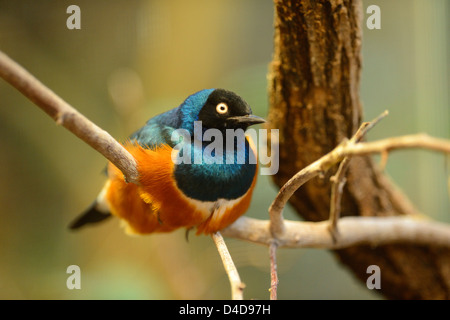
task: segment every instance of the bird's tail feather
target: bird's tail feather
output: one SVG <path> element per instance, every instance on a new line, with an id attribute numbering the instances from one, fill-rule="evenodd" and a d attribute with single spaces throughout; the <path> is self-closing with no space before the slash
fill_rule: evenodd
<path id="1" fill-rule="evenodd" d="M 104 220 L 110 217 L 112 215 L 108 212 L 103 212 L 99 210 L 97 205 L 97 201 L 95 201 L 87 210 L 80 215 L 73 221 L 70 223 L 69 227 L 71 230 L 75 230 L 89 224 L 95 224 Z"/>

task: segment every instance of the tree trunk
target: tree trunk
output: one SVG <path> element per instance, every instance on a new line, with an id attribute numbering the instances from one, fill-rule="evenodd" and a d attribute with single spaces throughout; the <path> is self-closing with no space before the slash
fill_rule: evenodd
<path id="1" fill-rule="evenodd" d="M 275 17 L 274 54 L 269 77 L 270 103 L 269 119 L 271 128 L 280 129 L 280 170 L 273 180 L 280 187 L 298 171 L 331 150 L 345 138 L 350 138 L 360 125 L 362 112 L 359 94 L 361 64 L 362 24 L 363 12 L 361 1 L 343 0 L 275 0 Z M 448 249 L 407 245 L 386 245 L 378 247 L 359 246 L 335 251 L 340 260 L 350 268 L 358 278 L 365 282 L 369 276 L 366 272 L 368 265 L 379 265 L 381 272 L 381 292 L 389 299 L 450 299 L 450 253 Z M 342 215 L 381 216 L 412 214 L 416 212 L 405 196 L 393 186 L 377 168 L 369 156 L 360 156 L 351 160 L 342 202 Z M 336 168 L 320 178 L 316 178 L 300 188 L 293 196 L 290 201 L 299 214 L 307 220 L 318 221 L 328 219 L 330 199 L 330 177 Z"/>

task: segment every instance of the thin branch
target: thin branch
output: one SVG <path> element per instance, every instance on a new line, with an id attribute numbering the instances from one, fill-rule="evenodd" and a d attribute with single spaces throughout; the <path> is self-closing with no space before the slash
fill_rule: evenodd
<path id="1" fill-rule="evenodd" d="M 110 134 L 103 130 L 93 123 L 44 85 L 21 66 L 0 51 L 0 76 L 18 90 L 55 120 L 57 124 L 61 125 L 73 133 L 92 147 L 113 163 L 124 173 L 125 177 L 128 182 L 138 183 L 139 177 L 134 158 Z"/>
<path id="2" fill-rule="evenodd" d="M 284 234 L 285 230 L 282 212 L 287 202 L 296 190 L 309 180 L 326 171 L 334 165 L 340 162 L 347 156 L 353 156 L 388 152 L 394 150 L 406 148 L 422 148 L 446 153 L 450 153 L 450 141 L 443 139 L 432 137 L 424 134 L 409 135 L 389 138 L 372 142 L 364 142 L 356 143 L 350 140 L 344 141 L 331 151 L 303 169 L 293 176 L 280 190 L 269 209 L 272 233 L 275 238 L 278 238 Z"/>
<path id="3" fill-rule="evenodd" d="M 316 176 L 325 171 L 323 161 L 318 160 L 306 167 L 302 170 L 296 174 L 282 187 L 274 200 L 269 208 L 270 224 L 271 232 L 274 238 L 280 237 L 285 233 L 284 218 L 282 214 L 285 205 L 295 191 L 305 183 Z"/>
<path id="4" fill-rule="evenodd" d="M 276 241 L 272 241 L 269 247 L 270 264 L 271 268 L 271 279 L 270 296 L 270 300 L 277 300 L 277 292 L 279 280 L 278 281 L 277 266 L 277 261 L 276 254 L 278 246 L 277 242 Z"/>
<path id="5" fill-rule="evenodd" d="M 387 151 L 383 151 L 382 153 L 381 151 L 381 156 L 379 166 L 381 171 L 384 171 L 386 167 L 389 155 L 389 152 Z"/>
<path id="6" fill-rule="evenodd" d="M 372 142 L 368 142 L 348 145 L 344 150 L 342 150 L 343 155 L 363 155 L 375 153 L 381 153 L 394 150 L 408 148 L 416 148 L 427 149 L 445 153 L 450 153 L 450 140 L 432 137 L 426 134 L 414 134 L 388 138 Z"/>
<path id="7" fill-rule="evenodd" d="M 213 239 L 218 251 L 221 258 L 227 274 L 231 285 L 231 290 L 232 300 L 243 300 L 243 291 L 245 287 L 245 284 L 241 282 L 239 274 L 235 266 L 227 247 L 223 238 L 220 232 L 216 232 L 211 235 Z"/>
<path id="8" fill-rule="evenodd" d="M 339 239 L 335 242 L 329 232 L 329 221 L 315 222 L 306 222 L 284 221 L 285 231 L 283 235 L 277 239 L 278 248 L 311 248 L 340 249 L 362 244 L 374 246 L 393 243 L 413 243 L 419 245 L 426 245 L 450 247 L 450 225 L 427 219 L 421 216 L 395 216 L 391 217 L 343 217 L 338 221 Z M 221 231 L 224 236 L 240 239 L 263 245 L 270 246 L 274 241 L 270 228 L 270 221 L 245 217 L 241 217 L 234 223 Z"/>
<path id="9" fill-rule="evenodd" d="M 367 133 L 370 130 L 383 119 L 389 114 L 388 110 L 386 110 L 377 117 L 371 121 L 362 123 L 360 127 L 353 137 L 352 136 L 352 140 L 356 143 L 356 142 L 360 142 L 361 140 Z"/>
<path id="10" fill-rule="evenodd" d="M 334 240 L 336 241 L 338 235 L 337 222 L 340 216 L 341 206 L 341 202 L 343 190 L 346 180 L 345 175 L 349 165 L 350 161 L 350 157 L 346 157 L 341 163 L 335 175 L 330 178 L 332 185 L 331 190 L 330 205 L 329 228 L 331 234 Z"/>
<path id="11" fill-rule="evenodd" d="M 346 180 L 345 176 L 348 169 L 351 157 L 347 155 L 341 162 L 337 171 L 335 175 L 330 178 L 332 185 L 331 190 L 329 223 L 330 221 L 330 231 L 332 236 L 335 241 L 338 234 L 337 226 L 337 222 L 340 216 L 341 206 L 341 202 L 343 190 Z M 362 140 L 369 130 L 373 128 L 376 124 L 388 115 L 388 111 L 386 110 L 376 118 L 374 120 L 367 122 L 363 122 L 356 132 L 350 140 L 350 143 L 358 143 Z"/>

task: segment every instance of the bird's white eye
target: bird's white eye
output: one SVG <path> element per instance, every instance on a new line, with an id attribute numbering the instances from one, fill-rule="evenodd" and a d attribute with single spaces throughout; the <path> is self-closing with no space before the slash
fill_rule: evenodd
<path id="1" fill-rule="evenodd" d="M 216 107 L 216 109 L 217 113 L 222 114 L 224 114 L 228 112 L 228 108 L 227 104 L 226 104 L 222 102 L 223 103 L 219 103 Z"/>

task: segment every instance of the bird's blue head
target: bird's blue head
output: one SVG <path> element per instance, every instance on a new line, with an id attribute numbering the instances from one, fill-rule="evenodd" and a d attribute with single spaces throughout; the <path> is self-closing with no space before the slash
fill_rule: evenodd
<path id="1" fill-rule="evenodd" d="M 181 128 L 188 130 L 189 132 L 193 132 L 194 124 L 195 121 L 201 121 L 203 129 L 215 128 L 220 130 L 231 129 L 241 129 L 246 130 L 251 125 L 266 122 L 263 118 L 253 115 L 250 107 L 242 98 L 233 92 L 222 89 L 205 89 L 191 95 L 181 104 L 180 108 L 182 116 Z"/>

